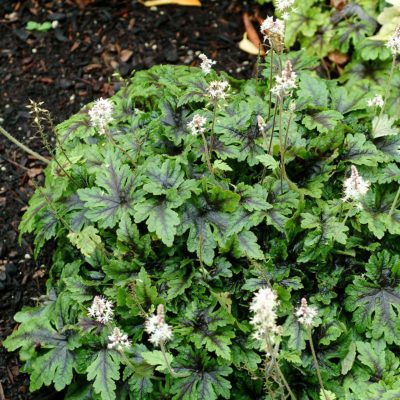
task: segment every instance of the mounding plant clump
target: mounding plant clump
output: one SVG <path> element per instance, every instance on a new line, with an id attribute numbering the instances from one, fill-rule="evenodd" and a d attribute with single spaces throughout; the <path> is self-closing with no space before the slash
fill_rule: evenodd
<path id="1" fill-rule="evenodd" d="M 203 56 L 203 68 L 160 66 L 137 73 L 114 97 L 89 105 L 56 128 L 58 145 L 52 162 L 47 168 L 45 185 L 35 191 L 21 225 L 21 233 L 33 232 L 37 253 L 49 239 L 55 240 L 56 250 L 45 295 L 36 306 L 20 312 L 14 317 L 21 325 L 3 344 L 10 350 L 19 349 L 33 391 L 50 384 L 70 399 L 280 399 L 359 399 L 397 398 L 400 393 L 399 359 L 394 355 L 400 344 L 400 264 L 398 236 L 400 232 L 399 187 L 400 140 L 396 116 L 385 113 L 392 98 L 376 96 L 374 84 L 346 87 L 321 79 L 311 70 L 316 62 L 302 51 L 283 55 L 278 49 L 276 58 L 260 67 L 265 75 L 274 79 L 239 81 L 211 70 L 212 62 Z"/>

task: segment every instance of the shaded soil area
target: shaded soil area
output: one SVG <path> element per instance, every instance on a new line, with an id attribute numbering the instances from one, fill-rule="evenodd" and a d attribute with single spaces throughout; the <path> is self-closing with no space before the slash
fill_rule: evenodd
<path id="1" fill-rule="evenodd" d="M 44 107 L 50 111 L 56 123 L 75 113 L 85 104 L 99 97 L 108 97 L 118 90 L 118 80 L 112 75 L 117 72 L 126 78 L 135 70 L 144 69 L 156 64 L 175 64 L 198 65 L 198 53 L 203 52 L 217 61 L 216 69 L 222 69 L 239 78 L 253 76 L 255 58 L 240 51 L 237 46 L 243 35 L 242 14 L 246 7 L 242 1 L 234 0 L 203 1 L 202 8 L 169 6 L 150 9 L 135 1 L 99 1 L 87 0 L 43 1 L 35 0 L 23 1 L 1 0 L 0 8 L 0 125 L 37 152 L 48 156 L 39 136 L 32 128 L 28 109 L 29 99 L 42 102 Z M 27 237 L 18 245 L 18 226 L 35 185 L 43 182 L 43 164 L 24 153 L 0 135 L 0 396 L 0 400 L 63 398 L 49 388 L 29 394 L 29 377 L 21 372 L 21 366 L 16 353 L 7 353 L 1 343 L 17 326 L 12 316 L 25 305 L 34 305 L 45 292 L 45 282 L 51 262 L 51 244 L 37 261 L 33 259 L 33 239 Z M 51 27 L 43 32 L 26 30 L 29 21 L 51 23 Z"/>

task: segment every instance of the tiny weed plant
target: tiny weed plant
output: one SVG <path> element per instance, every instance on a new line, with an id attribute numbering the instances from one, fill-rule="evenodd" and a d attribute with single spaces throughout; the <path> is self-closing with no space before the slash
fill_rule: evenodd
<path id="1" fill-rule="evenodd" d="M 18 349 L 31 379 L 31 391 L 51 384 L 69 400 L 159 399 L 192 400 L 239 399 L 361 399 L 400 398 L 400 369 L 397 354 L 400 343 L 400 209 L 400 141 L 394 89 L 400 80 L 396 65 L 400 36 L 397 30 L 388 43 L 394 59 L 390 74 L 386 70 L 386 90 L 374 82 L 350 80 L 347 84 L 324 80 L 313 71 L 318 60 L 304 51 L 284 52 L 284 21 L 269 17 L 261 26 L 269 53 L 259 67 L 264 77 L 241 82 L 212 69 L 214 62 L 201 54 L 202 67 L 159 66 L 137 73 L 111 99 L 99 99 L 56 127 L 57 145 L 42 188 L 38 186 L 20 225 L 21 233 L 34 233 L 36 255 L 49 239 L 57 245 L 44 299 L 14 316 L 20 327 L 3 343 L 10 351 Z M 50 118 L 38 105 L 31 105 L 38 124 Z"/>

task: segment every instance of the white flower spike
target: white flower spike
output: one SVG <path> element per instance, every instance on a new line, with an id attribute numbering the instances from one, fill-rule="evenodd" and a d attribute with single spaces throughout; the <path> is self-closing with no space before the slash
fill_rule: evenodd
<path id="1" fill-rule="evenodd" d="M 145 323 L 145 328 L 146 332 L 150 335 L 149 341 L 156 346 L 164 343 L 172 338 L 172 329 L 165 321 L 164 307 L 161 303 L 157 308 L 157 314 L 151 316 Z"/>
<path id="2" fill-rule="evenodd" d="M 276 7 L 280 12 L 284 12 L 291 8 L 294 4 L 295 0 L 277 0 Z"/>
<path id="3" fill-rule="evenodd" d="M 374 98 L 370 99 L 369 99 L 367 103 L 368 107 L 378 107 L 382 108 L 384 105 L 384 101 L 381 95 L 376 95 Z"/>
<path id="4" fill-rule="evenodd" d="M 224 100 L 227 96 L 227 90 L 229 90 L 230 86 L 228 82 L 226 81 L 212 81 L 211 83 L 210 81 L 207 91 L 209 96 L 212 102 L 216 102 L 220 100 Z"/>
<path id="5" fill-rule="evenodd" d="M 211 72 L 212 68 L 212 66 L 216 64 L 216 61 L 213 60 L 208 58 L 205 54 L 203 54 L 203 53 L 199 55 L 199 57 L 202 61 L 201 65 L 200 66 L 205 75 L 206 75 Z"/>
<path id="6" fill-rule="evenodd" d="M 108 349 L 112 349 L 115 348 L 120 351 L 125 347 L 127 348 L 131 346 L 131 342 L 128 338 L 127 334 L 123 333 L 119 328 L 115 327 L 113 330 L 112 334 L 108 336 L 109 341 L 108 348 Z"/>
<path id="7" fill-rule="evenodd" d="M 99 98 L 101 99 L 96 100 L 94 106 L 90 109 L 88 113 L 91 121 L 91 125 L 99 130 L 99 134 L 104 134 L 107 126 L 113 119 L 113 115 L 114 107 L 113 103 L 107 99 Z"/>
<path id="8" fill-rule="evenodd" d="M 113 303 L 101 296 L 95 296 L 93 300 L 92 304 L 90 308 L 88 308 L 88 315 L 93 318 L 98 322 L 103 324 L 107 324 L 108 322 L 112 321 L 113 315 Z"/>
<path id="9" fill-rule="evenodd" d="M 360 176 L 356 167 L 353 164 L 351 167 L 351 174 L 349 178 L 345 179 L 343 187 L 344 193 L 343 201 L 348 201 L 346 200 L 350 199 L 358 201 L 368 192 L 370 186 L 370 182 L 365 180 Z"/>
<path id="10" fill-rule="evenodd" d="M 268 338 L 273 342 L 274 335 L 279 334 L 279 329 L 276 323 L 277 316 L 276 313 L 276 308 L 279 303 L 277 300 L 277 294 L 269 287 L 259 289 L 257 293 L 255 294 L 250 306 L 250 310 L 254 313 L 254 315 L 250 322 L 253 326 L 255 330 L 254 337 L 256 340 L 263 341 Z"/>
<path id="11" fill-rule="evenodd" d="M 317 310 L 314 306 L 309 306 L 306 299 L 302 297 L 300 306 L 297 310 L 295 315 L 298 318 L 298 322 L 303 325 L 308 326 L 312 326 L 313 323 L 318 314 Z"/>
<path id="12" fill-rule="evenodd" d="M 288 60 L 283 71 L 281 76 L 276 76 L 276 84 L 271 90 L 271 92 L 279 97 L 283 97 L 285 95 L 290 95 L 293 89 L 297 88 L 296 80 L 298 75 L 293 71 L 291 62 Z"/>
<path id="13" fill-rule="evenodd" d="M 393 34 L 389 39 L 386 45 L 391 51 L 394 57 L 395 56 L 399 54 L 400 54 L 400 26 L 397 26 L 394 33 Z"/>
<path id="14" fill-rule="evenodd" d="M 192 134 L 192 135 L 196 135 L 205 131 L 205 125 L 207 121 L 207 119 L 197 114 L 196 114 L 191 121 L 187 125 L 190 130 Z"/>

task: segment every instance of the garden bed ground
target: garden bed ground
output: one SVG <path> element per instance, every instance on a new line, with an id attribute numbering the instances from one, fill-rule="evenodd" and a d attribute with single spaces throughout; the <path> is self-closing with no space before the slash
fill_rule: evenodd
<path id="1" fill-rule="evenodd" d="M 59 122 L 78 111 L 82 106 L 96 98 L 111 96 L 118 87 L 118 82 L 111 76 L 116 70 L 126 78 L 133 71 L 164 63 L 194 65 L 198 62 L 196 52 L 203 52 L 218 61 L 217 68 L 224 70 L 239 78 L 249 77 L 253 74 L 254 58 L 240 51 L 237 47 L 243 32 L 242 19 L 243 3 L 231 0 L 203 1 L 203 8 L 192 8 L 169 6 L 151 10 L 134 1 L 90 1 L 86 0 L 46 1 L 21 1 L 3 0 L 0 5 L 0 84 L 2 91 L 0 98 L 0 123 L 10 132 L 37 152 L 46 155 L 46 151 L 31 126 L 27 105 L 29 99 L 44 102 L 43 106 L 52 112 L 55 122 Z M 46 249 L 38 260 L 33 260 L 33 242 L 28 238 L 18 245 L 18 225 L 34 187 L 32 180 L 41 184 L 43 164 L 29 157 L 0 136 L 0 385 L 0 400 L 39 399 L 61 398 L 50 390 L 29 394 L 29 378 L 21 372 L 17 354 L 8 354 L 1 345 L 1 341 L 12 332 L 16 324 L 12 317 L 23 305 L 32 305 L 44 293 L 48 267 L 51 261 L 51 248 Z M 42 33 L 28 32 L 24 28 L 29 21 L 57 21 L 58 27 Z"/>

